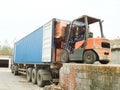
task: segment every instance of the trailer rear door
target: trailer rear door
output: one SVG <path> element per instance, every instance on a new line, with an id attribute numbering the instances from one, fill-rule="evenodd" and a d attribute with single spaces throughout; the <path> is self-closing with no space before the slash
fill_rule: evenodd
<path id="1" fill-rule="evenodd" d="M 52 57 L 51 59 L 52 55 L 52 45 L 53 47 L 52 42 L 53 38 L 52 40 L 53 36 L 52 33 L 53 35 L 53 21 L 51 21 L 47 23 L 43 26 L 43 42 L 42 55 L 42 62 L 51 62 Z"/>

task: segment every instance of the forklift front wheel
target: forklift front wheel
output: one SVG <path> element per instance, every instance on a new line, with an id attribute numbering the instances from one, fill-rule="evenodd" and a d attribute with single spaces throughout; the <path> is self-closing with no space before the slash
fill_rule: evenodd
<path id="1" fill-rule="evenodd" d="M 67 63 L 69 58 L 69 55 L 67 50 L 63 49 L 63 51 L 61 57 L 61 62 L 63 63 Z"/>

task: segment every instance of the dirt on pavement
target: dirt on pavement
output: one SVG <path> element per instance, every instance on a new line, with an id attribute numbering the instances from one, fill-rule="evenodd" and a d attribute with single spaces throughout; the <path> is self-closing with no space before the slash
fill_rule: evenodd
<path id="1" fill-rule="evenodd" d="M 29 82 L 27 82 L 26 77 L 27 76 L 22 75 L 14 76 L 14 74 L 12 74 L 10 69 L 8 68 L 1 68 L 0 66 L 0 90 L 43 90 L 43 88 L 39 87 L 38 86 L 33 84 Z"/>

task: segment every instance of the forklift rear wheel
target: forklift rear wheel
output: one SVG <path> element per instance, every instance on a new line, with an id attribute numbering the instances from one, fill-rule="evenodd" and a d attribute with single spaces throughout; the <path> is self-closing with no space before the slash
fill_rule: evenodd
<path id="1" fill-rule="evenodd" d="M 64 63 L 68 62 L 69 56 L 68 51 L 64 49 L 61 56 L 61 62 Z"/>
<path id="2" fill-rule="evenodd" d="M 103 60 L 98 62 L 102 63 L 100 64 L 108 64 L 110 62 L 108 61 Z"/>
<path id="3" fill-rule="evenodd" d="M 97 57 L 96 53 L 94 51 L 88 50 L 89 51 L 85 51 L 83 57 L 84 63 L 88 64 L 92 64 L 96 61 Z"/>

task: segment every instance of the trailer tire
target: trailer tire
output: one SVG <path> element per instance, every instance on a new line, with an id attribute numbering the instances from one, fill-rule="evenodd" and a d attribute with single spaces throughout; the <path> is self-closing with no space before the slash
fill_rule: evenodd
<path id="1" fill-rule="evenodd" d="M 14 65 L 11 65 L 11 73 L 14 73 Z"/>
<path id="2" fill-rule="evenodd" d="M 13 71 L 14 75 L 18 75 L 18 67 L 19 66 L 15 65 L 14 65 L 13 69 L 14 67 Z"/>
<path id="3" fill-rule="evenodd" d="M 67 63 L 69 59 L 69 55 L 67 50 L 65 49 L 64 48 L 61 56 L 61 62 L 63 63 Z"/>
<path id="4" fill-rule="evenodd" d="M 37 83 L 37 69 L 34 68 L 32 71 L 32 83 L 35 84 Z"/>
<path id="5" fill-rule="evenodd" d="M 31 82 L 32 74 L 32 68 L 28 68 L 27 71 L 27 81 L 30 82 Z"/>
<path id="6" fill-rule="evenodd" d="M 94 51 L 90 50 L 86 51 L 85 50 L 83 57 L 84 63 L 88 64 L 92 64 L 96 61 L 97 57 L 96 53 Z"/>
<path id="7" fill-rule="evenodd" d="M 14 69 L 14 75 L 18 75 L 18 71 L 15 71 Z"/>
<path id="8" fill-rule="evenodd" d="M 43 79 L 43 74 L 40 72 L 43 70 L 39 70 L 37 73 L 37 85 L 40 87 L 44 87 L 45 85 L 45 81 Z"/>

